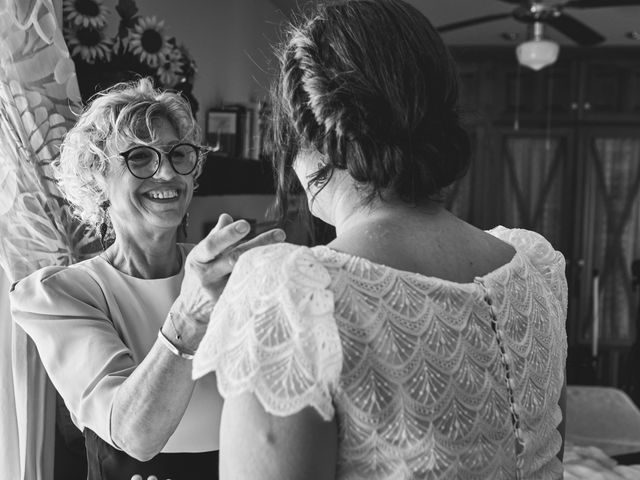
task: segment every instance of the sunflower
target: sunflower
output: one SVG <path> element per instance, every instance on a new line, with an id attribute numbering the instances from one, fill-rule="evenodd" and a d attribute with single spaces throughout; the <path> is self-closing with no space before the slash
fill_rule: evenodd
<path id="1" fill-rule="evenodd" d="M 165 87 L 171 87 L 178 83 L 180 75 L 183 75 L 182 64 L 182 54 L 179 49 L 173 48 L 163 64 L 160 65 L 157 71 L 157 75 L 162 83 Z"/>
<path id="2" fill-rule="evenodd" d="M 86 63 L 93 64 L 97 60 L 109 62 L 111 58 L 112 48 L 112 41 L 106 38 L 103 31 L 90 28 L 79 27 L 79 28 L 66 31 L 67 42 L 71 50 L 71 56 L 79 55 Z"/>
<path id="3" fill-rule="evenodd" d="M 103 5 L 102 0 L 63 0 L 63 10 L 64 16 L 73 26 L 80 27 L 91 27 L 95 29 L 101 29 L 106 25 L 107 19 L 108 9 Z"/>
<path id="4" fill-rule="evenodd" d="M 140 19 L 131 31 L 129 35 L 129 48 L 135 55 L 139 55 L 141 61 L 153 68 L 157 68 L 161 64 L 165 63 L 173 48 L 164 34 L 164 21 L 157 21 L 155 17 L 145 17 Z"/>

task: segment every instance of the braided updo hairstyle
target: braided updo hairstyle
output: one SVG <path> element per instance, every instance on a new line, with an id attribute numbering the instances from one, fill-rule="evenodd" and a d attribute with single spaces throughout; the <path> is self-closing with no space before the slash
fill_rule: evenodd
<path id="1" fill-rule="evenodd" d="M 271 125 L 272 153 L 278 186 L 278 202 L 281 214 L 286 213 L 286 197 L 295 179 L 291 165 L 301 148 L 315 148 L 325 156 L 327 163 L 314 174 L 309 182 L 320 186 L 330 178 L 334 169 L 346 169 L 350 175 L 367 193 L 367 201 L 390 192 L 402 200 L 411 203 L 438 197 L 442 189 L 464 175 L 469 167 L 470 148 L 468 135 L 461 126 L 458 113 L 458 77 L 456 65 L 438 33 L 425 16 L 402 0 L 349 0 L 321 4 L 309 15 L 290 27 L 278 52 L 280 63 L 279 77 L 272 90 L 273 117 Z"/>

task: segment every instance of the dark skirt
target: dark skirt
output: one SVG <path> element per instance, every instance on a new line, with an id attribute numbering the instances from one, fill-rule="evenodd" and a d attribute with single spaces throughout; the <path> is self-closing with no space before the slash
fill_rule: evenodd
<path id="1" fill-rule="evenodd" d="M 198 453 L 161 453 L 150 460 L 145 462 L 138 461 L 104 441 L 91 430 L 85 428 L 84 432 L 88 465 L 88 473 L 87 480 L 131 480 L 132 475 L 139 474 L 145 480 L 151 475 L 155 475 L 160 480 L 172 479 L 170 480 L 218 479 L 218 451 Z"/>

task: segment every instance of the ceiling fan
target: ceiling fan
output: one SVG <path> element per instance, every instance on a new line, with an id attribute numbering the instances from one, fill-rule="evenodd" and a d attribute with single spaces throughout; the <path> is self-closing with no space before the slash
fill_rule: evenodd
<path id="1" fill-rule="evenodd" d="M 517 6 L 511 12 L 482 16 L 441 26 L 437 29 L 442 33 L 484 23 L 508 18 L 512 18 L 520 22 L 531 25 L 530 32 L 530 40 L 519 45 L 517 51 L 518 59 L 521 64 L 537 70 L 553 63 L 557 58 L 559 48 L 557 43 L 543 38 L 544 29 L 546 25 L 560 32 L 582 46 L 591 46 L 604 42 L 606 38 L 584 23 L 564 11 L 566 9 L 581 9 L 624 6 L 640 6 L 640 0 L 561 0 L 553 2 L 546 2 L 539 0 L 499 0 Z"/>

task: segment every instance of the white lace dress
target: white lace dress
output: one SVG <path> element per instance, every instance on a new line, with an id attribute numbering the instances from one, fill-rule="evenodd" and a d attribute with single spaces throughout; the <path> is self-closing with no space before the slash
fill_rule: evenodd
<path id="1" fill-rule="evenodd" d="M 338 479 L 562 479 L 562 463 L 555 458 L 562 441 L 556 428 L 562 419 L 558 403 L 563 383 L 567 347 L 565 329 L 567 294 L 564 258 L 543 237 L 533 232 L 499 227 L 489 232 L 514 246 L 517 252 L 509 263 L 470 283 L 462 284 L 395 269 L 323 247 L 308 248 L 284 243 L 254 249 L 241 257 L 218 304 L 194 362 L 194 377 L 216 370 L 220 392 L 225 397 L 252 391 L 270 414 L 286 416 L 312 405 L 325 420 L 336 417 L 339 428 Z"/>

